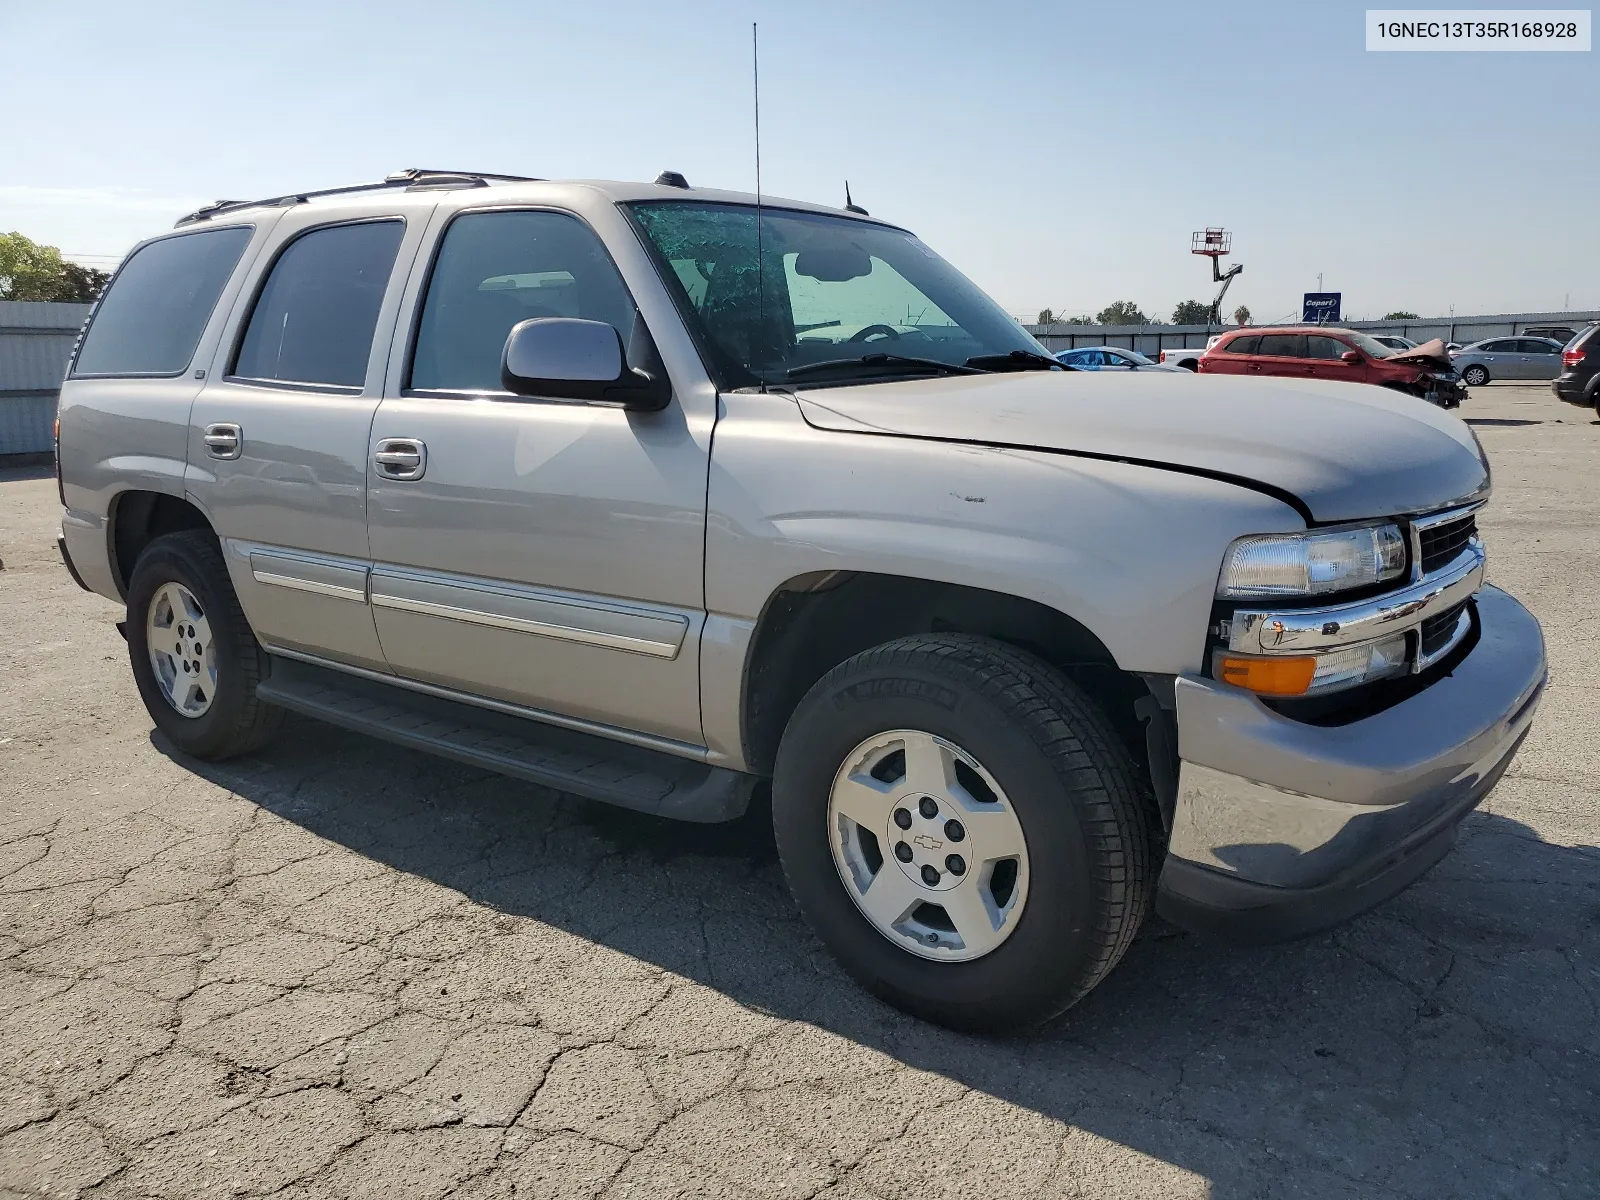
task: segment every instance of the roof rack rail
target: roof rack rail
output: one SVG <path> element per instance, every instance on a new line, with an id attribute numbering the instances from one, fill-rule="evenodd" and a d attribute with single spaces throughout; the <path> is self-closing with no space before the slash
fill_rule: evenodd
<path id="1" fill-rule="evenodd" d="M 175 224 L 176 229 L 225 212 L 254 207 L 286 207 L 306 202 L 315 198 L 394 188 L 418 189 L 460 187 L 483 187 L 493 183 L 542 181 L 535 177 L 477 172 L 410 168 L 392 174 L 380 181 L 296 193 L 256 200 L 218 200 L 180 218 Z"/>

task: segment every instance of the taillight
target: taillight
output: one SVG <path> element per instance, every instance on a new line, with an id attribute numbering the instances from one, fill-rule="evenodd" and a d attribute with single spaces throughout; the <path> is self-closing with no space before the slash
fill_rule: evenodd
<path id="1" fill-rule="evenodd" d="M 60 454 L 60 421 L 58 416 L 54 421 L 53 434 L 53 442 L 56 480 L 58 485 L 58 496 L 62 507 L 66 509 L 66 503 L 64 491 L 64 484 L 62 478 Z"/>
<path id="2" fill-rule="evenodd" d="M 1584 349 L 1573 347 L 1564 350 L 1562 356 L 1563 365 L 1569 368 L 1578 366 L 1586 358 Z"/>

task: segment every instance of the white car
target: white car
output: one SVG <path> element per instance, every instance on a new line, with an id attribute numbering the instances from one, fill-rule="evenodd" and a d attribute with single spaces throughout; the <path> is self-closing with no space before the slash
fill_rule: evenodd
<path id="1" fill-rule="evenodd" d="M 1415 349 L 1419 344 L 1409 339 L 1398 335 L 1372 334 L 1373 339 L 1395 350 L 1400 351 Z"/>

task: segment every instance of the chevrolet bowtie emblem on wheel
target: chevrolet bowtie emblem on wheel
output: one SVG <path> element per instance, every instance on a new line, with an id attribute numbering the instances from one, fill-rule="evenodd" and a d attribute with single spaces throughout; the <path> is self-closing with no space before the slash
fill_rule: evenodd
<path id="1" fill-rule="evenodd" d="M 943 841 L 924 834 L 918 834 L 911 840 L 917 845 L 928 851 L 935 851 L 944 845 Z"/>

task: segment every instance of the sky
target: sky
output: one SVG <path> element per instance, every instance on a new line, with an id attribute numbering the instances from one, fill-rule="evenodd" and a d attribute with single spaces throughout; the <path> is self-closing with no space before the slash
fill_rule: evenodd
<path id="1" fill-rule="evenodd" d="M 1244 268 L 1224 306 L 1247 305 L 1258 323 L 1298 314 L 1303 291 L 1342 291 L 1346 320 L 1403 309 L 1424 315 L 1600 308 L 1600 155 L 1595 154 L 1600 70 L 1593 53 L 1367 53 L 1363 5 L 1348 3 L 1041 3 L 925 1 L 586 0 L 556 5 L 534 0 L 281 0 L 270 6 L 0 0 L 0 231 L 15 230 L 103 268 L 198 204 L 370 180 L 412 165 L 568 178 L 648 179 L 670 167 L 698 186 L 754 187 L 750 29 L 760 23 L 762 179 L 767 194 L 843 205 L 846 178 L 858 204 L 917 233 L 1015 314 L 1091 312 L 1120 299 L 1166 319 L 1177 301 L 1212 297 L 1208 262 L 1187 253 L 1192 230 L 1225 225 Z"/>

